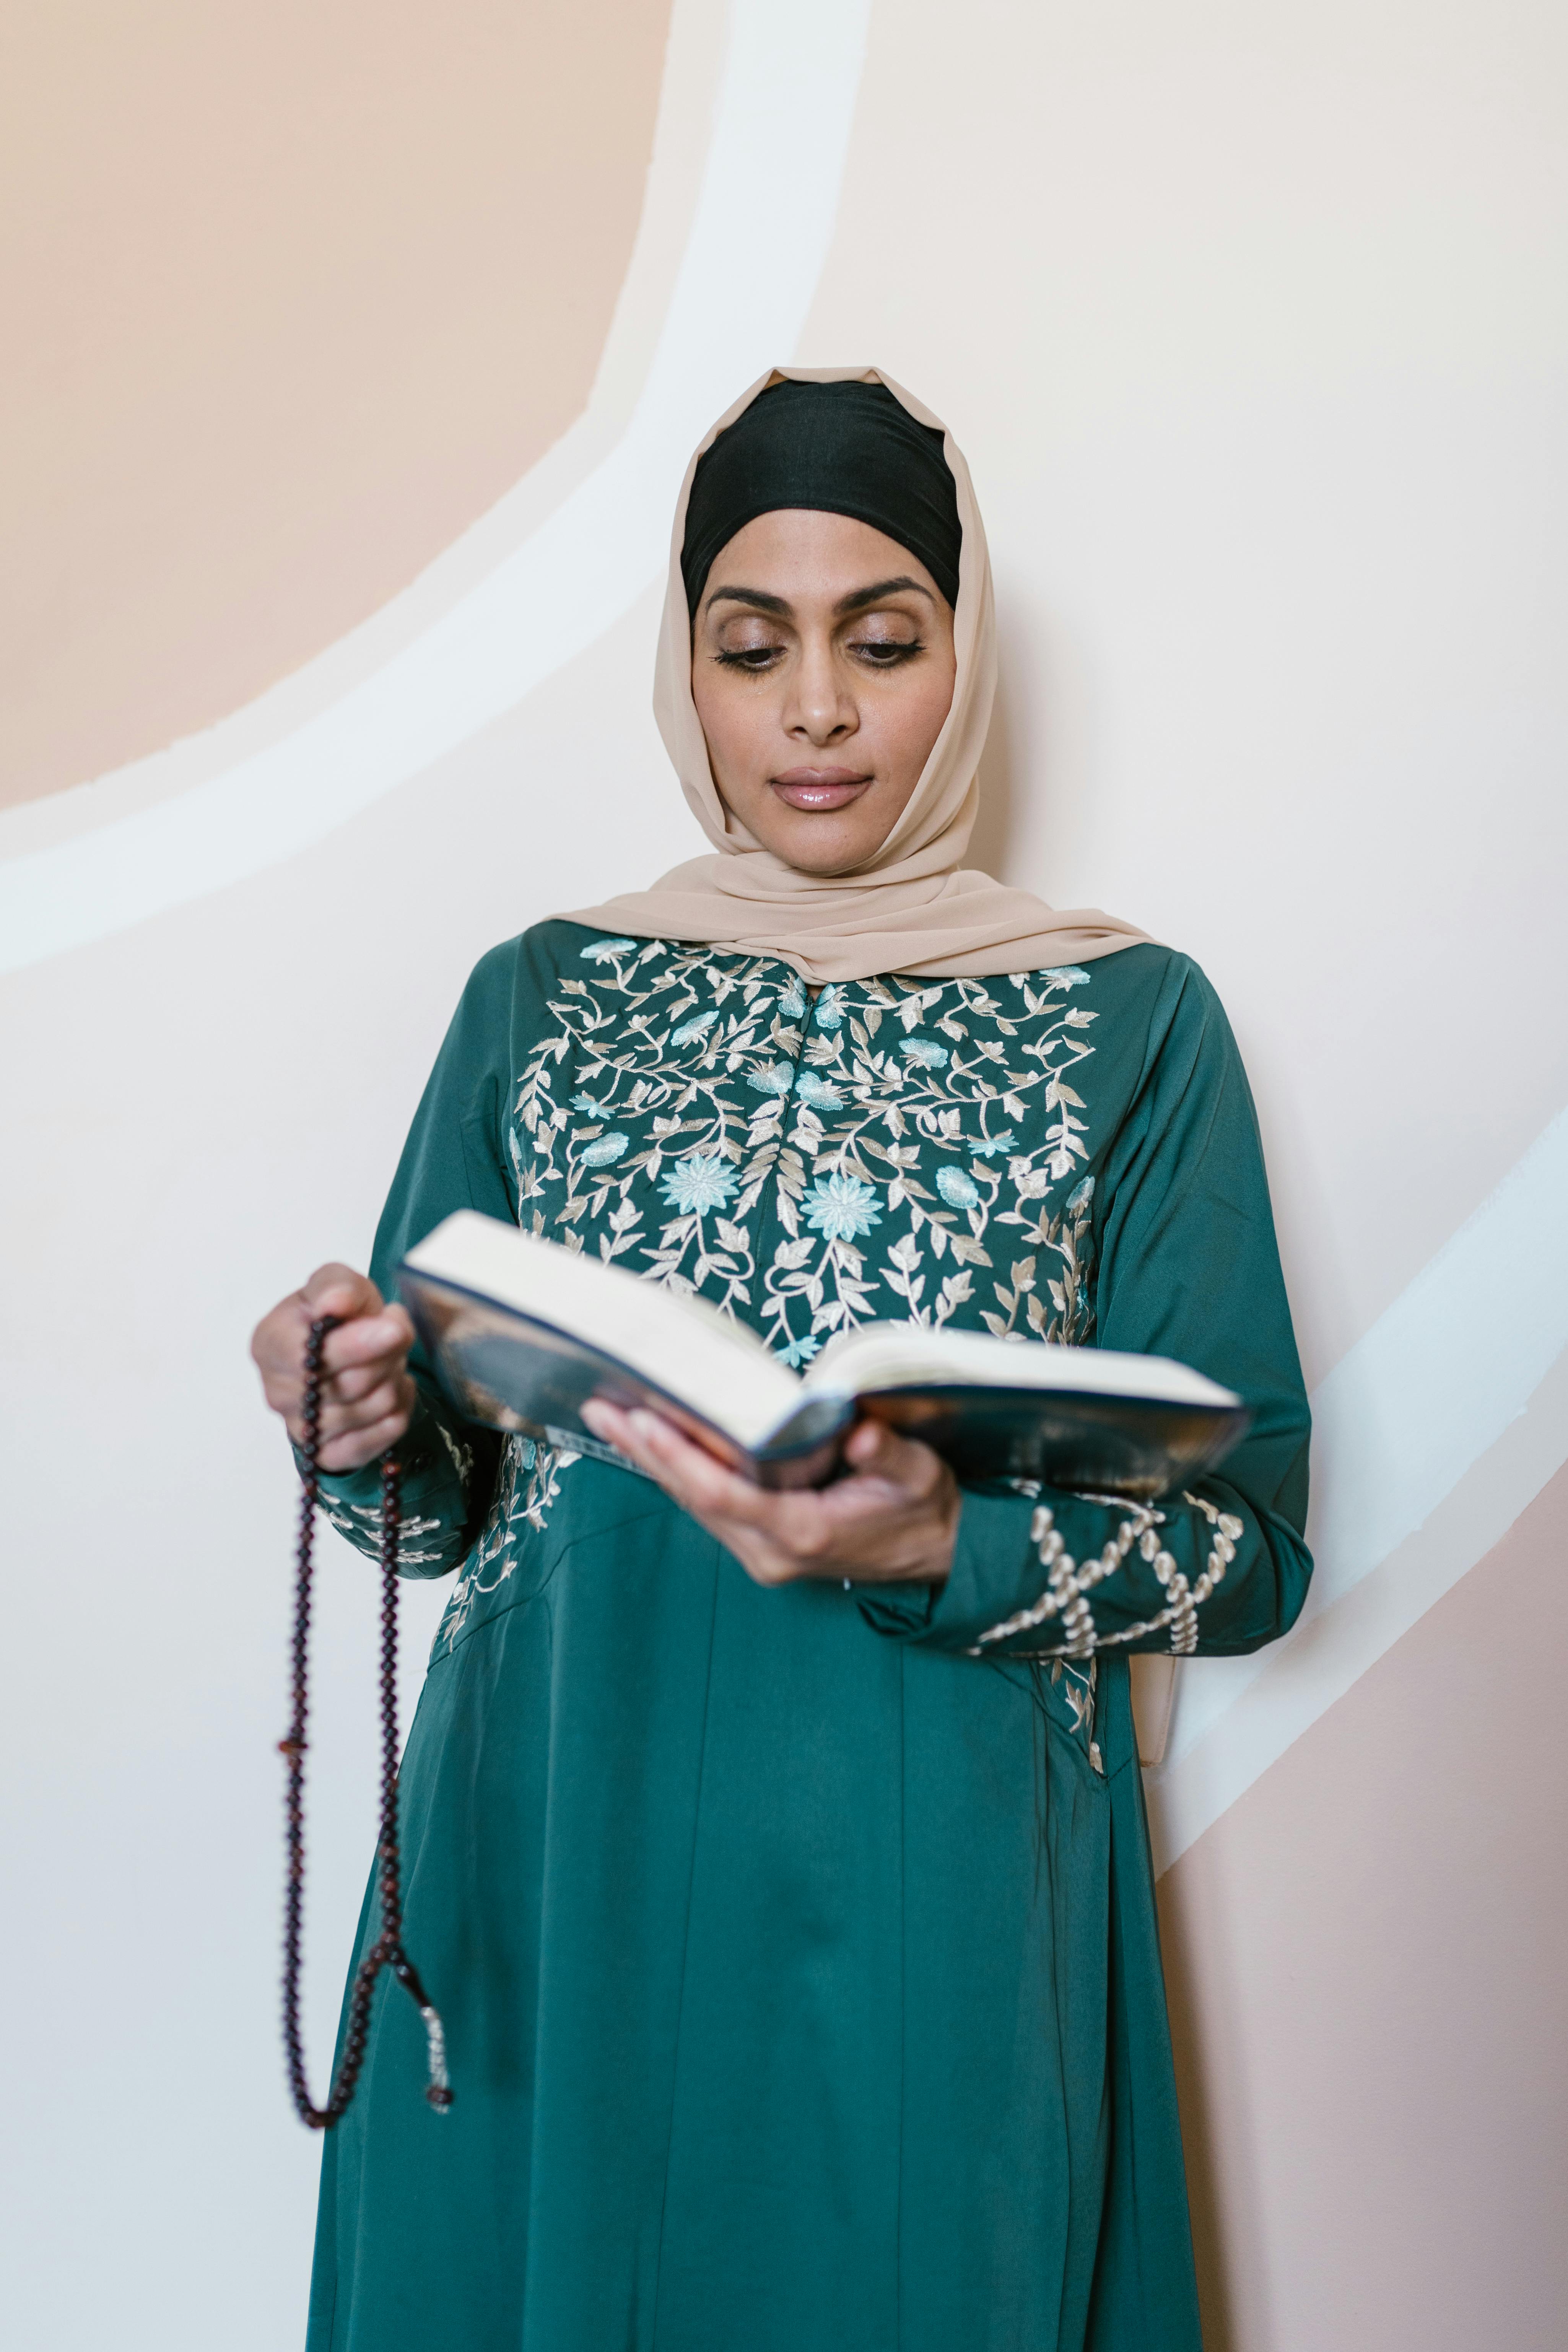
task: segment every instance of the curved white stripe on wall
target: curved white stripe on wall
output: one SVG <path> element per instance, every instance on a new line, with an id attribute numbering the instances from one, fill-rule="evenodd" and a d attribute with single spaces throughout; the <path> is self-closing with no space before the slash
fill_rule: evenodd
<path id="1" fill-rule="evenodd" d="M 694 441 L 739 387 L 795 350 L 829 247 L 865 49 L 870 0 L 794 0 L 783 10 L 758 0 L 734 0 L 706 165 L 691 230 L 643 392 L 620 444 L 505 562 L 386 664 L 282 739 L 175 797 L 0 866 L 0 971 L 70 950 L 190 901 L 299 853 L 500 717 L 604 633 L 663 574 L 674 489 Z M 754 226 L 732 191 L 762 174 L 793 225 L 764 272 L 751 266 Z"/>
<path id="2" fill-rule="evenodd" d="M 1564 1109 L 1482 1205 L 1321 1382 L 1313 1397 L 1315 1504 L 1309 1530 L 1317 1567 L 1300 1624 L 1289 1641 L 1249 1658 L 1185 1662 L 1166 1759 L 1151 1780 L 1151 1823 L 1159 1865 L 1168 1866 L 1430 1606 L 1488 1552 L 1568 1458 L 1568 1112 Z"/>

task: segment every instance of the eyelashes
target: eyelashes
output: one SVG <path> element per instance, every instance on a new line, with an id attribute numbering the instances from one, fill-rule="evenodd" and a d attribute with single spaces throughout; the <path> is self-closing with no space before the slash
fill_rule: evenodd
<path id="1" fill-rule="evenodd" d="M 783 647 L 751 647 L 720 652 L 713 657 L 719 666 L 745 672 L 759 673 L 773 666 L 775 656 L 783 651 Z"/>
<path id="2" fill-rule="evenodd" d="M 916 638 L 909 641 L 865 641 L 850 648 L 853 652 L 868 656 L 873 668 L 894 668 L 925 651 L 924 640 Z"/>
<path id="3" fill-rule="evenodd" d="M 847 649 L 871 669 L 886 671 L 897 668 L 925 651 L 925 641 L 917 638 L 908 641 L 868 640 L 851 644 Z M 763 675 L 772 668 L 787 649 L 782 646 L 747 647 L 721 651 L 712 657 L 719 666 L 745 674 Z"/>

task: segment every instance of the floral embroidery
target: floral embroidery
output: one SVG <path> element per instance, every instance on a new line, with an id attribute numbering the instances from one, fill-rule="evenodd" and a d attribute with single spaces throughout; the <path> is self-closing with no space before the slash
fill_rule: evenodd
<path id="1" fill-rule="evenodd" d="M 584 1146 L 581 1156 L 584 1166 L 597 1168 L 612 1164 L 623 1156 L 629 1144 L 629 1138 L 622 1132 L 611 1132 Z"/>
<path id="2" fill-rule="evenodd" d="M 454 1648 L 479 1601 L 500 1589 L 515 1572 L 517 1540 L 526 1527 L 542 1534 L 550 1507 L 559 1494 L 560 1476 L 579 1455 L 512 1434 L 503 1445 L 495 1495 L 480 1535 L 468 1556 L 437 1629 L 432 1653 Z"/>
<path id="3" fill-rule="evenodd" d="M 1084 1343 L 1092 1334 L 1092 1186 L 1084 1187 L 1089 1148 L 1086 1100 L 1075 1081 L 1091 1055 L 1092 1008 L 1065 1000 L 1091 981 L 1087 968 L 921 983 L 898 977 L 828 985 L 811 1001 L 797 973 L 776 960 L 680 944 L 612 939 L 581 951 L 591 978 L 563 972 L 550 998 L 548 1021 L 520 1076 L 509 1142 L 523 1225 L 703 1297 L 757 1327 L 784 1362 L 802 1367 L 835 1332 L 879 1318 L 985 1328 L 1002 1336 Z"/>
<path id="4" fill-rule="evenodd" d="M 444 1523 L 440 1517 L 404 1514 L 398 1521 L 399 1573 L 429 1570 L 438 1574 L 455 1564 L 446 1555 L 451 1538 L 433 1548 L 416 1549 L 426 1537 L 439 1534 Z M 364 1506 L 331 1499 L 323 1492 L 321 1505 L 331 1524 L 358 1549 L 374 1556 L 380 1549 L 381 1513 L 380 1505 Z"/>
<path id="5" fill-rule="evenodd" d="M 667 1202 L 687 1215 L 726 1206 L 735 1192 L 738 1178 L 720 1153 L 693 1154 L 676 1162 L 664 1181 L 664 1197 Z"/>
<path id="6" fill-rule="evenodd" d="M 1059 1657 L 1053 1662 L 1051 1673 L 1052 1685 L 1059 1688 L 1072 1715 L 1072 1729 L 1096 1774 L 1104 1775 L 1101 1749 L 1093 1736 L 1096 1717 L 1098 1677 L 1098 1660 L 1091 1656 L 1084 1668 Z"/>
<path id="7" fill-rule="evenodd" d="M 862 1180 L 836 1172 L 824 1179 L 819 1178 L 803 1202 L 808 1224 L 832 1242 L 851 1242 L 869 1233 L 882 1220 L 874 1187 Z"/>

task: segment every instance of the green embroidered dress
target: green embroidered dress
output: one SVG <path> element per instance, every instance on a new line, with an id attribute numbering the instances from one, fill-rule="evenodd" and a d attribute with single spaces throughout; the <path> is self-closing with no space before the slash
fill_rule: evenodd
<path id="1" fill-rule="evenodd" d="M 980 981 L 873 980 L 807 992 L 781 961 L 547 924 L 484 958 L 468 986 L 415 1123 L 375 1245 L 375 1280 L 448 1212 L 468 1205 L 710 1297 L 799 1365 L 843 1324 L 891 1317 L 1180 1357 L 1244 1392 L 1257 1420 L 1225 1474 L 1147 1510 L 1051 1491 L 967 1493 L 953 1573 L 941 1590 L 806 1582 L 766 1591 L 641 1475 L 459 1423 L 427 1379 L 404 1449 L 408 1572 L 456 1577 L 402 1770 L 408 1943 L 447 2023 L 456 2106 L 442 2119 L 423 2103 L 423 2031 L 402 1990 L 382 1979 L 360 2096 L 325 2144 L 310 2352 L 1196 2352 L 1199 2337 L 1184 2177 L 1126 1657 L 1131 1650 L 1245 1652 L 1288 1628 L 1304 1597 L 1307 1419 L 1249 1092 L 1222 1011 L 1188 960 L 1147 944 L 1078 967 Z M 335 1522 L 373 1549 L 374 1471 L 327 1482 Z"/>

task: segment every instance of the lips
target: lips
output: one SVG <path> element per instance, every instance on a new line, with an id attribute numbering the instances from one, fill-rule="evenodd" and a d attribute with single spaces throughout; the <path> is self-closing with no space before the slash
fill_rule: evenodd
<path id="1" fill-rule="evenodd" d="M 848 805 L 863 794 L 874 780 L 869 774 L 836 766 L 817 767 L 798 766 L 770 778 L 770 786 L 785 803 L 803 812 L 830 813 Z"/>

